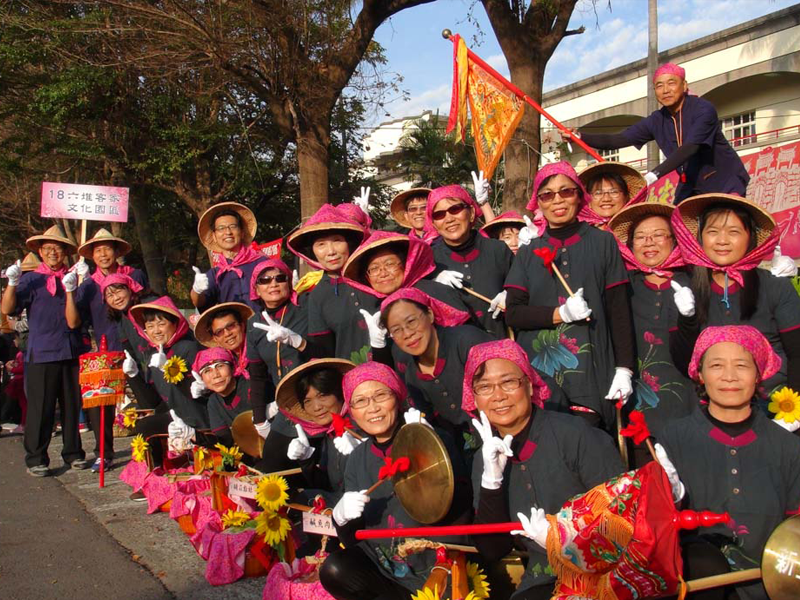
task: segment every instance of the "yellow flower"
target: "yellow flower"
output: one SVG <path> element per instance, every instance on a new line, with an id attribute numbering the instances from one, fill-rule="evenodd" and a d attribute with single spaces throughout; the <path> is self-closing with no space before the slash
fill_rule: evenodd
<path id="1" fill-rule="evenodd" d="M 422 589 L 412 596 L 412 600 L 440 600 L 440 597 L 438 593 L 438 588 L 435 587 L 433 591 L 427 588 Z"/>
<path id="2" fill-rule="evenodd" d="M 276 511 L 280 508 L 285 505 L 288 498 L 288 482 L 282 477 L 274 475 L 259 478 L 256 494 L 256 500 L 259 506 L 265 511 Z"/>
<path id="3" fill-rule="evenodd" d="M 138 417 L 136 409 L 131 408 L 123 411 L 123 424 L 125 428 L 133 428 L 135 425 Z"/>
<path id="4" fill-rule="evenodd" d="M 215 446 L 217 450 L 219 450 L 223 458 L 229 457 L 234 460 L 239 461 L 242 459 L 243 455 L 238 446 L 233 446 L 228 448 L 218 442 Z"/>
<path id="5" fill-rule="evenodd" d="M 266 543 L 274 548 L 287 537 L 291 528 L 290 522 L 278 513 L 266 511 L 259 514 L 256 518 L 256 525 L 257 534 L 263 536 Z"/>
<path id="6" fill-rule="evenodd" d="M 163 372 L 164 380 L 169 383 L 174 384 L 180 383 L 184 379 L 184 375 L 188 370 L 187 365 L 183 358 L 177 355 L 174 355 L 165 363 Z"/>
<path id="7" fill-rule="evenodd" d="M 476 563 L 467 562 L 466 566 L 468 585 L 470 590 L 470 594 L 474 594 L 474 598 L 479 599 L 484 599 L 489 598 L 490 588 L 487 578 L 482 569 Z"/>
<path id="8" fill-rule="evenodd" d="M 783 388 L 775 392 L 771 396 L 771 401 L 768 406 L 768 410 L 775 414 L 775 419 L 781 419 L 788 423 L 793 423 L 800 419 L 800 394 L 785 386 Z"/>
<path id="9" fill-rule="evenodd" d="M 223 530 L 232 527 L 240 527 L 247 523 L 250 519 L 250 516 L 245 512 L 237 510 L 229 509 L 222 516 L 222 522 Z"/>
<path id="10" fill-rule="evenodd" d="M 149 448 L 149 444 L 145 440 L 141 434 L 135 436 L 132 440 L 131 444 L 132 452 L 132 459 L 136 462 L 142 462 L 145 460 L 145 456 L 146 452 Z"/>

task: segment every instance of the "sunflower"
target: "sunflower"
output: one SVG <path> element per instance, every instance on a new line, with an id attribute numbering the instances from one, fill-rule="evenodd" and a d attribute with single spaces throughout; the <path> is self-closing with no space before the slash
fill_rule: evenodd
<path id="1" fill-rule="evenodd" d="M 221 518 L 223 529 L 234 527 L 240 527 L 246 524 L 251 519 L 247 512 L 232 509 L 228 509 L 222 516 Z"/>
<path id="2" fill-rule="evenodd" d="M 490 588 L 487 578 L 482 569 L 476 564 L 471 562 L 467 562 L 466 567 L 468 586 L 476 599 L 482 599 L 489 598 Z"/>
<path id="3" fill-rule="evenodd" d="M 222 461 L 222 469 L 226 471 L 231 471 L 236 469 L 236 467 L 242 459 L 243 455 L 238 446 L 232 446 L 228 448 L 218 442 L 215 447 L 220 453 Z"/>
<path id="4" fill-rule="evenodd" d="M 132 459 L 136 462 L 142 462 L 145 460 L 145 456 L 146 452 L 149 448 L 149 444 L 145 440 L 141 434 L 135 436 L 132 440 L 131 444 L 132 452 Z"/>
<path id="5" fill-rule="evenodd" d="M 136 409 L 131 408 L 124 411 L 122 413 L 123 426 L 126 428 L 132 428 L 135 426 L 138 416 Z"/>
<path id="6" fill-rule="evenodd" d="M 768 406 L 768 410 L 775 414 L 775 419 L 781 419 L 788 423 L 793 423 L 800 420 L 800 394 L 785 386 L 771 395 L 771 401 Z"/>
<path id="7" fill-rule="evenodd" d="M 440 598 L 437 587 L 435 586 L 433 590 L 426 588 L 416 591 L 418 592 L 412 596 L 412 600 L 440 600 Z"/>
<path id="8" fill-rule="evenodd" d="M 274 475 L 270 475 L 259 479 L 256 494 L 256 501 L 261 508 L 266 511 L 276 511 L 280 508 L 285 505 L 288 498 L 288 482 L 282 477 Z"/>
<path id="9" fill-rule="evenodd" d="M 174 355 L 165 364 L 163 370 L 164 380 L 169 383 L 174 384 L 180 383 L 185 378 L 184 374 L 189 370 L 184 359 L 178 355 Z"/>
<path id="10" fill-rule="evenodd" d="M 257 534 L 263 536 L 265 542 L 274 548 L 288 536 L 291 528 L 290 522 L 284 517 L 276 512 L 264 511 L 256 517 L 256 528 Z"/>

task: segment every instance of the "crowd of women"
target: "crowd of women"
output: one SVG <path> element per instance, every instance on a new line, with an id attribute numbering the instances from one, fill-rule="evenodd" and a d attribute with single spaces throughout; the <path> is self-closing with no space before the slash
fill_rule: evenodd
<path id="1" fill-rule="evenodd" d="M 26 309 L 30 331 L 24 366 L 28 404 L 24 443 L 29 474 L 49 475 L 48 451 L 57 400 L 60 406 L 64 462 L 75 468 L 88 468 L 78 431 L 77 357 L 83 348 L 79 333 L 88 323 L 96 339 L 105 336 L 111 350 L 125 350 L 124 370 L 139 407 L 154 413 L 136 422 L 136 434 L 168 434 L 170 448 L 233 443 L 231 423 L 248 409 L 264 447 L 249 463 L 264 474 L 299 466 L 303 472 L 288 478 L 297 498 L 310 500 L 320 493 L 330 505 L 342 547 L 329 555 L 319 574 L 327 591 L 338 600 L 405 599 L 422 587 L 436 559 L 432 550 L 400 558 L 393 540 L 356 541 L 356 530 L 416 525 L 387 483 L 368 495 L 402 425 L 417 422 L 433 428 L 450 452 L 456 488 L 452 507 L 439 524 L 507 522 L 519 518 L 521 530 L 469 539 L 487 561 L 499 559 L 517 547 L 527 552 L 527 567 L 514 599 L 550 598 L 554 585 L 546 554 L 547 520 L 570 498 L 651 459 L 637 448 L 625 465 L 616 442 L 618 412 L 641 411 L 656 441 L 656 454 L 669 479 L 676 506 L 729 513 L 740 528 L 716 527 L 682 540 L 687 572 L 693 576 L 756 565 L 768 535 L 788 515 L 800 508 L 800 420 L 767 409 L 770 396 L 800 390 L 800 297 L 792 285 L 795 263 L 775 250 L 780 235 L 771 215 L 742 196 L 716 191 L 693 195 L 676 205 L 647 202 L 647 181 L 633 169 L 617 163 L 598 163 L 577 174 L 567 162 L 547 163 L 536 175 L 526 217 L 511 211 L 495 217 L 488 207 L 488 182 L 476 176 L 475 197 L 458 184 L 411 189 L 394 197 L 390 214 L 408 233 L 372 229 L 367 193 L 354 203 L 326 204 L 285 238 L 287 249 L 314 270 L 296 285 L 289 265 L 253 250 L 257 219 L 247 207 L 231 202 L 214 205 L 200 219 L 197 233 L 215 260 L 207 273 L 196 269 L 190 298 L 201 314 L 192 327 L 170 297 L 152 297 L 142 271 L 119 264 L 131 245 L 103 229 L 78 248 L 55 227 L 27 241 L 42 263 L 26 272 L 21 263 L 10 266 L 1 310 L 10 315 Z M 706 597 L 765 598 L 759 582 L 705 592 Z M 96 265 L 93 273 L 83 259 L 68 269 L 67 257 L 76 252 Z M 86 415 L 98 437 L 99 410 Z M 192 376 L 178 376 L 183 362 Z"/>

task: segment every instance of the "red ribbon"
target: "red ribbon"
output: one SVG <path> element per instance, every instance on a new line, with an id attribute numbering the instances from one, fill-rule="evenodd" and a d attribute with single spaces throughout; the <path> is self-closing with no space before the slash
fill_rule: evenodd
<path id="1" fill-rule="evenodd" d="M 236 477 L 242 477 L 247 475 L 248 473 L 247 467 L 243 464 L 240 464 L 240 465 L 236 473 Z"/>
<path id="2" fill-rule="evenodd" d="M 643 443 L 650 435 L 650 433 L 643 412 L 634 410 L 630 413 L 629 418 L 630 422 L 628 426 L 620 430 L 620 434 L 626 437 L 631 437 L 636 445 Z"/>
<path id="3" fill-rule="evenodd" d="M 353 429 L 353 425 L 351 421 L 348 417 L 344 417 L 338 414 L 332 413 L 332 424 L 336 438 L 341 437 L 345 433 L 347 429 Z"/>
<path id="4" fill-rule="evenodd" d="M 311 512 L 314 514 L 321 514 L 325 509 L 326 511 L 327 505 L 324 496 L 316 496 L 313 502 L 313 507 Z"/>
<path id="5" fill-rule="evenodd" d="M 410 467 L 410 461 L 408 457 L 399 457 L 396 461 L 389 457 L 385 457 L 384 460 L 385 465 L 380 468 L 378 476 L 380 480 L 386 479 L 400 473 L 408 471 Z"/>
<path id="6" fill-rule="evenodd" d="M 552 274 L 552 265 L 555 258 L 556 254 L 555 250 L 545 247 L 541 247 L 543 248 L 538 248 L 533 251 L 535 255 L 542 259 L 544 265 L 548 272 Z"/>

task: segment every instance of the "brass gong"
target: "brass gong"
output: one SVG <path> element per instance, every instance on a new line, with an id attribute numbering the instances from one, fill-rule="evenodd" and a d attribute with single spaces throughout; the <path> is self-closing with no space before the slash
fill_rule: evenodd
<path id="1" fill-rule="evenodd" d="M 771 600 L 794 600 L 800 597 L 800 541 L 800 516 L 793 516 L 782 522 L 773 532 L 766 543 L 762 558 L 762 563 L 761 567 L 763 583 Z"/>
<path id="2" fill-rule="evenodd" d="M 410 464 L 408 471 L 393 476 L 394 491 L 407 513 L 416 521 L 423 524 L 432 524 L 442 519 L 450 509 L 453 500 L 454 488 L 454 478 L 452 464 L 447 450 L 441 440 L 429 426 L 416 423 L 403 426 L 398 433 L 393 443 L 391 453 L 392 459 L 396 460 L 401 457 L 408 457 Z"/>
<path id="3" fill-rule="evenodd" d="M 244 453 L 257 458 L 261 457 L 264 444 L 264 440 L 258 433 L 253 423 L 252 418 L 253 411 L 249 410 L 238 415 L 234 420 L 231 426 L 232 435 L 235 443 Z"/>

